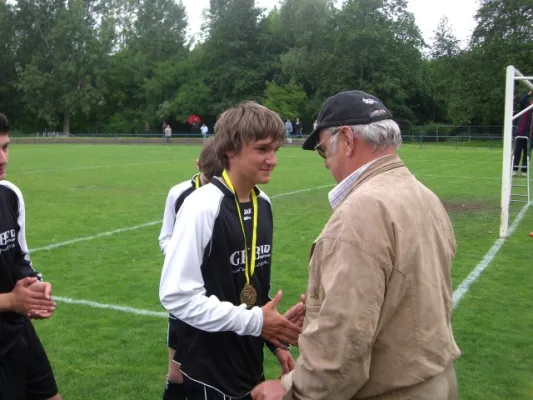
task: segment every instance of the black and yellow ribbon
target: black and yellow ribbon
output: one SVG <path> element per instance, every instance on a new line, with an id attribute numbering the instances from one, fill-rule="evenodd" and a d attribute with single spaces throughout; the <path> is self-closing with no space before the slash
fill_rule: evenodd
<path id="1" fill-rule="evenodd" d="M 251 190 L 250 194 L 252 201 L 253 214 L 252 237 L 250 254 L 250 258 L 248 254 L 248 244 L 244 226 L 244 221 L 241 212 L 238 197 L 226 171 L 224 169 L 222 176 L 230 190 L 234 195 L 237 210 L 245 244 L 245 271 L 246 285 L 250 285 L 250 281 L 255 271 L 256 255 L 257 234 L 258 220 L 258 213 L 257 196 L 254 190 Z"/>
<path id="2" fill-rule="evenodd" d="M 194 179 L 195 185 L 195 189 L 198 189 L 201 185 L 200 174 L 197 174 Z"/>

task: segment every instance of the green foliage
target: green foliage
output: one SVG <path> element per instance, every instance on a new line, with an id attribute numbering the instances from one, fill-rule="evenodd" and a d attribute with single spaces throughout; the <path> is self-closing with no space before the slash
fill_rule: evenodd
<path id="1" fill-rule="evenodd" d="M 289 119 L 293 120 L 297 117 L 303 114 L 308 102 L 307 96 L 301 87 L 293 83 L 291 84 L 280 86 L 272 82 L 267 82 L 264 94 L 263 105 L 278 113 L 283 120 Z"/>
<path id="2" fill-rule="evenodd" d="M 9 115 L 17 129 L 30 132 L 46 129 L 80 132 L 125 131 L 140 130 L 145 123 L 159 127 L 164 119 L 173 123 L 184 123 L 190 114 L 200 115 L 203 120 L 213 122 L 218 114 L 226 108 L 245 100 L 262 101 L 285 116 L 300 115 L 307 125 L 314 119 L 323 100 L 340 90 L 355 89 L 367 90 L 382 98 L 402 126 L 429 123 L 501 125 L 505 67 L 511 63 L 528 75 L 533 68 L 533 0 L 500 1 L 482 0 L 476 15 L 477 25 L 469 43 L 462 48 L 446 18 L 439 21 L 430 47 L 425 43 L 405 0 L 345 0 L 338 9 L 332 0 L 283 0 L 279 6 L 265 13 L 254 0 L 211 0 L 200 38 L 188 39 L 186 12 L 182 2 L 171 0 L 22 0 L 11 2 L 0 2 L 0 109 Z"/>

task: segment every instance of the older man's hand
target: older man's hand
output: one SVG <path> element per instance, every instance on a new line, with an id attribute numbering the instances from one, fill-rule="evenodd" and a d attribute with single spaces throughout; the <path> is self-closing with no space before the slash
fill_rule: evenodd
<path id="1" fill-rule="evenodd" d="M 293 306 L 283 314 L 285 318 L 302 329 L 304 321 L 305 315 L 305 295 L 301 294 L 301 301 Z"/>
<path id="2" fill-rule="evenodd" d="M 284 395 L 285 395 L 286 391 L 279 380 L 273 380 L 269 381 L 266 381 L 255 387 L 251 394 L 253 400 L 282 400 Z"/>

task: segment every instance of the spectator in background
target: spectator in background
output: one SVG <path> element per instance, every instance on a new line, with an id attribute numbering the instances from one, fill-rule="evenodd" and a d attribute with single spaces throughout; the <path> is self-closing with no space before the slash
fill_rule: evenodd
<path id="1" fill-rule="evenodd" d="M 513 176 L 517 176 L 518 174 L 520 159 L 522 160 L 521 176 L 527 176 L 527 162 L 528 156 L 531 150 L 531 144 L 533 125 L 533 110 L 530 110 L 522 115 L 519 120 L 518 125 L 515 131 L 514 144 L 513 175 Z M 524 110 L 529 106 L 533 104 L 533 91 L 530 91 L 523 95 L 520 102 L 520 110 Z"/>
<path id="2" fill-rule="evenodd" d="M 297 116 L 294 126 L 296 133 L 297 137 L 302 137 L 303 135 L 303 125 L 300 120 Z"/>
<path id="3" fill-rule="evenodd" d="M 172 130 L 170 126 L 170 125 L 167 124 L 164 131 L 165 136 L 165 140 L 168 145 L 169 145 L 172 134 Z"/>
<path id="4" fill-rule="evenodd" d="M 206 124 L 204 122 L 201 127 L 201 132 L 204 139 L 207 137 L 209 129 L 208 128 Z"/>
<path id="5" fill-rule="evenodd" d="M 293 129 L 292 123 L 291 123 L 290 119 L 287 119 L 285 123 L 285 127 L 286 139 L 288 143 L 292 143 L 292 139 L 291 136 Z"/>

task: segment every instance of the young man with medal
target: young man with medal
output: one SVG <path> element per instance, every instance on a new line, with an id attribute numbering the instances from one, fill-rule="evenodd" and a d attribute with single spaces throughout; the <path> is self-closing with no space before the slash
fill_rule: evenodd
<path id="1" fill-rule="evenodd" d="M 208 184 L 214 176 L 221 176 L 223 168 L 214 148 L 213 137 L 205 140 L 203 146 L 196 164 L 199 172 L 189 180 L 180 183 L 171 188 L 168 194 L 166 201 L 161 232 L 159 236 L 159 242 L 161 250 L 165 255 L 174 227 L 177 213 L 181 207 L 185 199 L 195 190 L 204 185 Z M 177 319 L 174 315 L 170 314 L 167 335 L 167 345 L 169 352 L 167 379 L 163 396 L 163 400 L 185 400 L 183 380 L 180 370 L 179 365 L 173 361 L 176 349 L 179 343 L 182 338 L 185 324 Z"/>
<path id="2" fill-rule="evenodd" d="M 265 342 L 275 354 L 286 374 L 295 364 L 285 344 L 296 344 L 301 328 L 278 313 L 276 309 L 282 295 L 279 291 L 273 300 L 269 299 L 273 227 L 271 200 L 255 185 L 268 183 L 276 163 L 276 152 L 284 139 L 285 131 L 283 123 L 277 114 L 255 103 L 244 103 L 224 112 L 217 121 L 215 128 L 215 147 L 225 169 L 221 177 L 193 192 L 184 202 L 177 216 L 176 226 L 168 247 L 160 284 L 160 300 L 167 310 L 188 325 L 185 337 L 176 352 L 175 361 L 181 365 L 187 400 L 250 399 L 250 391 L 263 380 L 263 347 Z"/>

